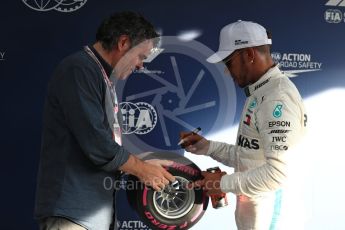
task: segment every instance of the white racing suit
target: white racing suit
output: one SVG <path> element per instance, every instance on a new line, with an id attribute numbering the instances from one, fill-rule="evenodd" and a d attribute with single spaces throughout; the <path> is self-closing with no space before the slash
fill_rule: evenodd
<path id="1" fill-rule="evenodd" d="M 290 151 L 301 137 L 304 132 L 307 119 L 300 94 L 292 82 L 276 66 L 272 68 L 255 83 L 245 88 L 247 98 L 240 121 L 236 145 L 231 145 L 219 142 L 211 141 L 207 155 L 224 164 L 235 168 L 235 173 L 223 176 L 221 180 L 221 188 L 223 192 L 231 192 L 237 195 L 237 202 L 235 216 L 238 229 L 243 230 L 269 230 L 278 229 L 279 217 L 282 200 L 284 196 L 284 185 L 289 173 L 289 163 L 290 157 L 294 157 L 297 153 Z"/>

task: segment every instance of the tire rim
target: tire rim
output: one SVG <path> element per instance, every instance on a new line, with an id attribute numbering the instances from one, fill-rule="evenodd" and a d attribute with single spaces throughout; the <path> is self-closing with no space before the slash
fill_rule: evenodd
<path id="1" fill-rule="evenodd" d="M 190 182 L 184 178 L 179 176 L 175 176 L 177 183 L 173 184 L 174 185 L 169 184 L 160 192 L 155 191 L 153 194 L 153 201 L 154 207 L 158 213 L 166 218 L 171 219 L 177 219 L 182 217 L 186 215 L 192 208 L 194 204 L 195 198 L 195 193 L 193 189 L 187 189 L 185 185 Z"/>

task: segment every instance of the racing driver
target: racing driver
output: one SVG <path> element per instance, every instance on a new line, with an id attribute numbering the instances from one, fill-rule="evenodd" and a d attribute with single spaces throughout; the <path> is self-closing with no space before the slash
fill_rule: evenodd
<path id="1" fill-rule="evenodd" d="M 186 151 L 197 154 L 207 155 L 220 162 L 235 169 L 235 173 L 229 175 L 224 173 L 211 173 L 203 172 L 204 179 L 196 182 L 196 186 L 204 186 L 209 194 L 225 192 L 230 192 L 237 195 L 237 202 L 235 216 L 237 228 L 241 230 L 267 230 L 282 229 L 280 222 L 282 212 L 281 207 L 284 200 L 284 189 L 291 167 L 290 160 L 297 154 L 293 150 L 304 132 L 307 119 L 301 97 L 295 86 L 273 61 L 270 52 L 271 36 L 264 27 L 256 23 L 247 21 L 238 21 L 225 26 L 220 33 L 220 39 L 219 50 L 206 60 L 211 63 L 223 62 L 234 80 L 244 91 L 247 97 L 242 113 L 237 136 L 237 141 L 235 145 L 208 140 L 199 135 L 182 132 L 180 138 L 191 145 L 185 146 Z"/>

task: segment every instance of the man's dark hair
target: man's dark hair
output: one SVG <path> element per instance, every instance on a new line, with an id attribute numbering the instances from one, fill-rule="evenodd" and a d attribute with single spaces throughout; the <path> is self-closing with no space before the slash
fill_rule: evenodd
<path id="1" fill-rule="evenodd" d="M 144 40 L 153 39 L 154 45 L 155 47 L 159 40 L 159 34 L 155 30 L 152 24 L 148 21 L 141 15 L 138 13 L 127 11 L 125 12 L 115 13 L 108 18 L 104 20 L 97 30 L 96 41 L 100 42 L 105 50 L 111 51 L 117 43 L 120 36 L 125 35 L 129 36 L 131 43 L 132 47 L 144 41 Z"/>

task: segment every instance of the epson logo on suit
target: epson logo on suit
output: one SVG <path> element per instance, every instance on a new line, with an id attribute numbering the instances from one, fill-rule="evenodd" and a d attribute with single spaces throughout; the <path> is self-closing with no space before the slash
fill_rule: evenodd
<path id="1" fill-rule="evenodd" d="M 270 121 L 269 124 L 269 128 L 276 127 L 290 127 L 290 121 Z"/>

